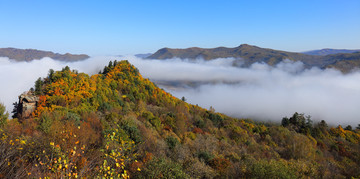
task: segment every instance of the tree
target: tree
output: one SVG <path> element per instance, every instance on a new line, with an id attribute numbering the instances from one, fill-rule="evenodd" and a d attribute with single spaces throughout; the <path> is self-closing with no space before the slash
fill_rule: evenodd
<path id="1" fill-rule="evenodd" d="M 291 127 L 292 128 L 297 132 L 306 134 L 310 133 L 313 128 L 313 123 L 311 119 L 311 116 L 306 116 L 305 118 L 304 114 L 300 114 L 296 112 L 295 112 L 292 117 L 289 118 L 289 119 L 286 117 L 282 119 L 282 126 L 286 127 L 287 126 Z"/>
<path id="2" fill-rule="evenodd" d="M 112 61 L 109 61 L 108 67 L 110 68 L 114 66 L 113 65 Z"/>
<path id="3" fill-rule="evenodd" d="M 281 122 L 281 125 L 285 127 L 289 125 L 290 123 L 288 118 L 286 117 L 284 117 Z"/>
<path id="4" fill-rule="evenodd" d="M 321 130 L 325 131 L 323 130 L 327 130 L 328 126 L 326 122 L 327 121 L 321 120 L 319 124 L 318 122 L 318 126 Z"/>
<path id="5" fill-rule="evenodd" d="M 186 100 L 186 98 L 184 96 L 180 99 L 185 102 Z"/>
<path id="6" fill-rule="evenodd" d="M 19 106 L 18 102 L 14 102 L 13 105 L 14 107 L 12 113 L 13 113 L 12 118 L 17 118 L 18 114 L 18 106 Z"/>
<path id="7" fill-rule="evenodd" d="M 54 71 L 55 70 L 51 69 L 49 71 L 48 77 L 50 81 L 52 81 L 53 73 L 54 75 Z"/>
<path id="8" fill-rule="evenodd" d="M 300 114 L 296 112 L 295 112 L 291 118 L 289 120 L 290 123 L 296 126 L 303 127 L 301 126 L 305 126 L 305 120 L 306 120 L 304 116 L 304 114 Z"/>
<path id="9" fill-rule="evenodd" d="M 352 126 L 350 125 L 349 125 L 343 129 L 347 130 L 351 131 L 352 130 Z"/>
<path id="10" fill-rule="evenodd" d="M 65 66 L 62 70 L 62 72 L 69 71 L 70 71 L 70 67 L 69 66 Z"/>
<path id="11" fill-rule="evenodd" d="M 313 120 L 312 122 L 311 117 L 312 116 L 308 115 L 306 117 L 306 128 L 313 128 Z"/>
<path id="12" fill-rule="evenodd" d="M 41 95 L 42 93 L 42 88 L 43 82 L 41 78 L 38 78 L 35 83 L 35 94 L 37 95 Z"/>
<path id="13" fill-rule="evenodd" d="M 0 104 L 0 127 L 2 127 L 6 122 L 8 118 L 9 114 L 6 110 L 5 106 L 1 103 Z"/>

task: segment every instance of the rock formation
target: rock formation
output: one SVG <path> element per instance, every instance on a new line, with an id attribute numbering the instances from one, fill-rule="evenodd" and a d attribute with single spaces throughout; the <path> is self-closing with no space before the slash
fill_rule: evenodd
<path id="1" fill-rule="evenodd" d="M 27 92 L 25 92 L 19 96 L 19 100 L 17 108 L 17 118 L 22 119 L 24 119 L 30 117 L 33 112 L 35 111 L 37 104 L 38 100 L 39 102 L 39 97 L 34 94 L 33 92 L 29 91 Z"/>

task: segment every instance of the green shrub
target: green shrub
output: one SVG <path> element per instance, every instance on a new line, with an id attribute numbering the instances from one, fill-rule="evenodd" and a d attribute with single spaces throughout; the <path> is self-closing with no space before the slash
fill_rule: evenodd
<path id="1" fill-rule="evenodd" d="M 276 178 L 289 179 L 298 178 L 298 177 L 295 170 L 291 170 L 291 168 L 286 165 L 286 163 L 279 161 L 272 160 L 270 161 L 261 160 L 259 161 L 254 163 L 251 167 L 251 171 L 249 177 L 252 178 Z"/>
<path id="2" fill-rule="evenodd" d="M 128 135 L 130 139 L 131 139 L 137 144 L 141 142 L 142 142 L 142 137 L 138 128 L 134 125 L 129 122 L 125 121 L 127 122 L 123 122 L 123 125 L 122 123 L 121 127 Z"/>
<path id="3" fill-rule="evenodd" d="M 6 109 L 4 105 L 0 103 L 0 127 L 4 125 L 6 122 L 8 118 L 9 114 L 10 113 L 6 112 Z"/>
<path id="4" fill-rule="evenodd" d="M 175 148 L 179 143 L 178 139 L 172 136 L 170 136 L 165 139 L 165 140 L 169 148 L 170 150 L 171 148 L 171 150 Z"/>
<path id="5" fill-rule="evenodd" d="M 45 133 L 49 133 L 50 131 L 51 126 L 53 122 L 53 121 L 49 114 L 45 113 L 44 113 L 40 116 L 39 120 L 39 124 L 38 128 Z"/>
<path id="6" fill-rule="evenodd" d="M 197 155 L 200 161 L 202 160 L 206 163 L 209 164 L 209 163 L 214 157 L 214 155 L 206 151 L 202 151 L 197 154 L 199 155 Z"/>
<path id="7" fill-rule="evenodd" d="M 179 163 L 172 162 L 172 161 L 161 158 L 159 159 L 154 159 L 150 161 L 147 165 L 142 171 L 142 172 L 137 173 L 138 175 L 134 177 L 137 178 L 156 178 L 175 179 L 179 179 L 190 178 L 190 176 L 185 173 Z"/>

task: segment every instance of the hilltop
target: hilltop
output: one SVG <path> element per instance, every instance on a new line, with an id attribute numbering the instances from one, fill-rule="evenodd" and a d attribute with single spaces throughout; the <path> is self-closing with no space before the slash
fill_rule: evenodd
<path id="1" fill-rule="evenodd" d="M 186 102 L 185 98 L 179 99 L 166 92 L 147 79 L 143 78 L 138 70 L 127 61 L 109 63 L 100 73 L 91 76 L 66 67 L 59 71 L 50 70 L 47 76 L 36 81 L 33 90 L 20 96 L 19 102 L 15 104 L 14 119 L 8 120 L 4 108 L 0 105 L 0 163 L 0 177 L 11 178 L 63 178 L 67 177 L 80 178 L 110 178 L 232 178 L 330 178 L 359 177 L 360 173 L 360 128 L 354 129 L 349 126 L 329 127 L 324 120 L 314 124 L 310 117 L 295 112 L 293 116 L 279 119 L 279 124 L 261 123 L 246 119 L 236 119 L 217 112 L 212 107 L 208 110 Z M 36 106 L 25 112 L 22 106 Z"/>
<path id="2" fill-rule="evenodd" d="M 55 60 L 66 61 L 75 61 L 84 60 L 88 58 L 89 58 L 89 56 L 84 54 L 76 55 L 68 53 L 64 54 L 55 53 L 50 51 L 44 51 L 32 49 L 27 49 L 7 48 L 0 48 L 0 57 L 8 57 L 9 59 L 13 59 L 17 61 L 31 61 L 37 59 L 41 59 L 45 57 L 47 57 L 51 58 Z"/>
<path id="3" fill-rule="evenodd" d="M 178 49 L 164 48 L 159 50 L 155 53 L 147 58 L 152 59 L 168 59 L 172 58 L 189 59 L 195 59 L 202 58 L 200 59 L 210 60 L 218 58 L 234 58 L 243 60 L 244 64 L 242 65 L 245 67 L 257 62 L 265 63 L 273 66 L 286 59 L 293 61 L 301 61 L 307 68 L 316 67 L 324 69 L 327 68 L 334 68 L 338 69 L 343 72 L 348 72 L 355 68 L 360 68 L 360 57 L 358 52 L 352 53 L 341 53 L 329 55 L 322 56 L 305 54 L 301 53 L 289 52 L 264 48 L 259 47 L 246 44 L 239 45 L 241 46 L 230 48 L 223 47 L 213 48 L 200 48 L 196 47 L 184 49 Z M 351 64 L 354 66 L 348 65 L 344 64 Z"/>

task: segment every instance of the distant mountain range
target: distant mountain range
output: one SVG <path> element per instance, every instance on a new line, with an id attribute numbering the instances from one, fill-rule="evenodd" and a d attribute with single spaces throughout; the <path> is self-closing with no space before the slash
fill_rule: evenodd
<path id="1" fill-rule="evenodd" d="M 172 58 L 191 59 L 195 59 L 202 58 L 200 59 L 210 60 L 218 58 L 235 58 L 240 60 L 243 67 L 247 67 L 256 62 L 266 63 L 273 66 L 286 59 L 303 62 L 307 68 L 318 67 L 323 69 L 328 68 L 335 68 L 340 70 L 345 73 L 350 71 L 356 68 L 360 68 L 360 51 L 355 50 L 337 49 L 327 49 L 317 50 L 300 53 L 290 52 L 258 47 L 246 44 L 245 44 L 232 48 L 223 47 L 211 48 L 200 48 L 196 47 L 181 49 L 162 48 L 155 53 L 140 54 L 134 55 L 140 58 L 157 59 L 168 59 Z M 9 59 L 13 59 L 17 61 L 30 61 L 47 57 L 61 61 L 78 61 L 87 59 L 89 56 L 85 54 L 72 54 L 68 53 L 64 54 L 55 53 L 50 51 L 44 51 L 33 49 L 1 48 L 0 49 L 0 57 L 8 57 Z"/>
<path id="2" fill-rule="evenodd" d="M 217 48 L 200 48 L 196 47 L 183 49 L 179 49 L 163 48 L 159 50 L 155 53 L 147 58 L 152 59 L 168 59 L 172 58 L 189 59 L 196 59 L 201 58 L 206 60 L 210 60 L 218 58 L 236 58 L 240 59 L 244 62 L 242 66 L 247 67 L 254 63 L 259 62 L 266 63 L 273 66 L 286 59 L 294 61 L 300 61 L 304 63 L 305 67 L 309 68 L 314 67 L 318 67 L 323 69 L 328 68 L 335 68 L 340 70 L 343 72 L 348 72 L 357 67 L 358 69 L 360 66 L 360 52 L 350 53 L 341 53 L 329 55 L 312 55 L 301 53 L 289 52 L 258 47 L 246 44 L 243 44 L 239 46 L 234 48 L 219 47 Z M 334 53 L 337 50 L 333 50 Z"/>
<path id="3" fill-rule="evenodd" d="M 75 61 L 84 60 L 88 58 L 89 58 L 89 56 L 84 54 L 76 55 L 68 53 L 64 54 L 61 54 L 48 51 L 44 51 L 32 49 L 27 49 L 7 48 L 0 48 L 0 57 L 8 57 L 9 59 L 13 59 L 17 61 L 31 61 L 37 59 L 41 59 L 45 57 L 49 57 L 55 60 L 66 61 Z"/>
<path id="4" fill-rule="evenodd" d="M 145 53 L 143 54 L 135 54 L 136 57 L 141 58 L 146 58 L 152 55 L 152 53 Z"/>
<path id="5" fill-rule="evenodd" d="M 327 49 L 315 50 L 304 52 L 302 52 L 302 53 L 310 55 L 318 55 L 322 56 L 334 54 L 343 53 L 350 53 L 359 52 L 360 50 L 360 49 L 356 50 L 339 49 L 333 49 L 325 48 Z"/>

